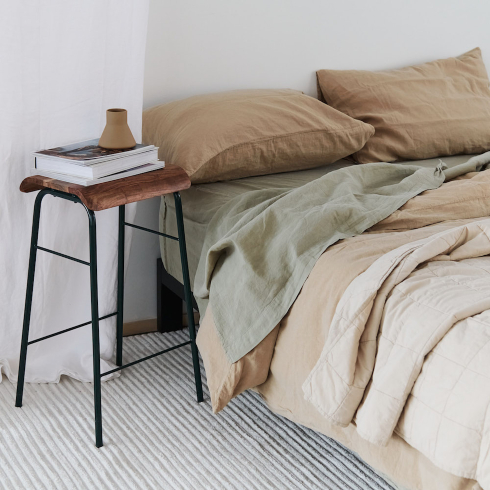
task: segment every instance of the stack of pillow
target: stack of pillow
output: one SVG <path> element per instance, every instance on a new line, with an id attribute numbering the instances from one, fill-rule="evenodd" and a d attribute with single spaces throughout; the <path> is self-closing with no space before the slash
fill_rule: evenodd
<path id="1" fill-rule="evenodd" d="M 159 159 L 184 167 L 193 183 L 203 183 L 317 167 L 350 156 L 358 163 L 407 161 L 459 154 L 475 154 L 490 150 L 490 96 L 489 81 L 480 49 L 477 48 L 461 56 L 396 70 L 375 72 L 361 71 L 319 70 L 317 74 L 319 101 L 296 90 L 247 90 L 192 97 L 148 109 L 143 116 L 143 143 L 159 146 Z"/>

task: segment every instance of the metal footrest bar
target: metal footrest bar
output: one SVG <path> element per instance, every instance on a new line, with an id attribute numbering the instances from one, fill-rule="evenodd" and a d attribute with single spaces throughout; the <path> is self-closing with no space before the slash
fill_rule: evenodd
<path id="1" fill-rule="evenodd" d="M 37 246 L 37 249 L 68 259 L 85 265 L 90 266 L 89 262 L 66 255 L 40 246 Z"/>
<path id="2" fill-rule="evenodd" d="M 128 226 L 141 230 L 145 231 L 161 236 L 177 241 L 179 241 L 179 239 L 178 238 L 171 235 L 170 235 L 150 229 L 136 225 L 126 222 L 123 223 L 127 226 Z"/>
<path id="3" fill-rule="evenodd" d="M 131 366 L 158 356 L 163 354 L 190 344 L 193 342 L 187 340 L 186 342 L 179 344 L 158 352 L 137 360 L 100 374 L 100 377 L 102 377 L 113 373 Z"/>
<path id="4" fill-rule="evenodd" d="M 62 334 L 82 327 L 88 325 L 92 323 L 92 321 L 89 321 L 63 330 L 43 337 L 33 340 L 28 342 L 28 345 L 30 345 Z M 99 318 L 99 321 L 103 320 L 110 317 L 117 315 L 117 311 Z"/>

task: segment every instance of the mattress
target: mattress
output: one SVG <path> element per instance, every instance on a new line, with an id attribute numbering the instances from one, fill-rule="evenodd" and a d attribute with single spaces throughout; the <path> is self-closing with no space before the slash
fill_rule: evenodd
<path id="1" fill-rule="evenodd" d="M 312 169 L 239 179 L 232 181 L 195 185 L 181 193 L 190 277 L 193 284 L 208 224 L 217 210 L 223 205 L 232 199 L 244 193 L 256 190 L 275 188 L 291 189 L 299 187 L 326 174 L 336 170 L 355 165 L 347 160 L 341 160 L 335 163 Z M 179 245 L 177 241 L 161 238 L 160 243 L 162 260 L 168 273 L 182 282 Z M 177 229 L 173 196 L 163 196 L 160 209 L 160 231 L 177 237 Z M 440 159 L 429 159 L 417 161 L 399 162 L 403 165 L 414 165 L 431 168 L 438 165 Z M 448 157 L 442 159 L 449 168 L 469 160 L 470 156 L 465 155 Z"/>

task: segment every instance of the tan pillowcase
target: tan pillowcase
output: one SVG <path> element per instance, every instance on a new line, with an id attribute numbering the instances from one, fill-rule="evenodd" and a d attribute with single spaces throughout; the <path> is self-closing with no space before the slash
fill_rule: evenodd
<path id="1" fill-rule="evenodd" d="M 354 119 L 298 91 L 286 90 L 249 90 L 197 96 L 147 109 L 143 115 L 143 143 L 159 146 L 159 157 L 167 162 L 181 166 L 189 175 L 193 183 L 202 183 L 311 168 L 334 162 L 359 150 L 374 132 L 372 127 Z"/>
<path id="2" fill-rule="evenodd" d="M 480 49 L 476 48 L 459 57 L 440 60 L 396 70 L 379 72 L 323 70 L 317 71 L 318 97 L 332 107 L 352 117 L 370 124 L 376 129 L 375 134 L 360 151 L 354 154 L 355 160 L 362 163 L 383 161 L 387 162 L 422 159 L 459 154 L 472 154 L 481 153 L 490 149 L 490 99 L 489 80 L 482 58 Z"/>

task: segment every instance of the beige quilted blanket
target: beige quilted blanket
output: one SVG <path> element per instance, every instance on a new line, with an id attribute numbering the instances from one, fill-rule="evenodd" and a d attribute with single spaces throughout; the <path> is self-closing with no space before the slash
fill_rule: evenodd
<path id="1" fill-rule="evenodd" d="M 382 256 L 348 286 L 338 305 L 320 358 L 303 385 L 305 396 L 322 414 L 335 424 L 345 427 L 355 419 L 358 433 L 373 444 L 386 445 L 396 427 L 405 440 L 425 454 L 439 466 L 457 475 L 478 480 L 485 489 L 490 487 L 490 420 L 486 420 L 490 401 L 490 258 L 484 256 L 490 254 L 490 218 L 463 225 L 399 247 Z M 404 418 L 399 420 L 404 408 Z"/>

